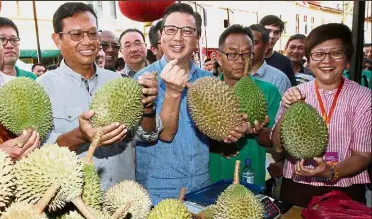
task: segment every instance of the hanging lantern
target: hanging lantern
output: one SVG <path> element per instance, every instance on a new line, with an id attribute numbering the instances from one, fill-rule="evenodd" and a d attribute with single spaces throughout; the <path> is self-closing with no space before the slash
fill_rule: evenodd
<path id="1" fill-rule="evenodd" d="M 135 21 L 144 22 L 151 22 L 159 19 L 162 18 L 167 7 L 175 3 L 175 1 L 167 0 L 154 0 L 150 1 L 146 0 L 126 0 L 124 1 L 118 1 L 119 8 L 122 14 L 128 18 Z"/>

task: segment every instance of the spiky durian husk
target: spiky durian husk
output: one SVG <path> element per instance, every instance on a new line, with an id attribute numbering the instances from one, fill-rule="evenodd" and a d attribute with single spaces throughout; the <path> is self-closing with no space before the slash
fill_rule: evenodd
<path id="1" fill-rule="evenodd" d="M 61 219 L 84 219 L 84 217 L 79 213 L 75 210 L 74 211 L 70 211 L 66 214 L 58 218 Z M 101 212 L 101 211 L 90 208 L 91 212 L 96 216 L 96 219 L 113 219 L 109 216 L 110 215 L 104 212 Z"/>
<path id="2" fill-rule="evenodd" d="M 39 133 L 42 140 L 49 133 L 52 126 L 52 112 L 51 103 L 48 94 L 42 86 L 33 80 L 25 77 L 19 77 L 2 86 L 0 89 L 0 123 L 10 131 L 17 135 L 21 135 L 24 129 L 31 128 Z"/>
<path id="3" fill-rule="evenodd" d="M 301 101 L 294 104 L 284 113 L 280 128 L 280 135 L 285 147 L 286 151 L 292 156 L 298 159 L 307 159 L 317 157 L 322 155 L 326 149 L 328 142 L 328 128 L 326 124 L 315 108 L 308 104 L 302 101 Z"/>
<path id="4" fill-rule="evenodd" d="M 198 216 L 202 217 L 200 218 L 203 219 L 214 219 L 214 214 L 215 216 L 214 210 L 215 212 L 216 205 L 209 205 L 209 206 L 200 212 L 199 211 Z"/>
<path id="5" fill-rule="evenodd" d="M 126 211 L 131 214 L 133 219 L 144 219 L 150 210 L 151 206 L 151 200 L 149 195 L 147 191 L 141 185 L 134 181 L 130 180 L 124 180 L 108 189 L 104 196 L 104 200 L 103 204 L 104 206 L 104 210 L 108 212 L 112 215 L 119 209 L 125 205 L 130 203 L 130 208 Z"/>
<path id="6" fill-rule="evenodd" d="M 33 205 L 29 204 L 26 202 L 14 202 L 3 212 L 1 217 L 0 218 L 1 219 L 47 219 L 47 216 L 44 214 L 46 213 L 39 214 L 39 213 L 35 211 L 35 207 Z"/>
<path id="7" fill-rule="evenodd" d="M 259 87 L 255 83 L 250 76 L 245 76 L 240 79 L 234 86 L 234 90 L 239 99 L 240 104 L 241 112 L 248 115 L 248 120 L 253 127 L 255 119 L 260 123 L 264 121 L 267 114 L 267 102 L 265 97 L 263 93 Z"/>
<path id="8" fill-rule="evenodd" d="M 138 125 L 142 117 L 143 109 L 143 105 L 141 101 L 142 89 L 138 82 L 133 79 L 129 78 L 118 78 L 108 82 L 98 89 L 94 96 L 90 105 L 90 109 L 94 110 L 95 112 L 94 116 L 91 119 L 92 125 L 95 127 L 104 126 L 116 122 L 123 124 L 125 124 L 128 129 L 132 129 L 134 126 Z"/>
<path id="9" fill-rule="evenodd" d="M 25 158 L 17 162 L 14 166 L 17 186 L 15 195 L 17 201 L 25 201 L 34 204 L 38 202 L 56 179 L 62 185 L 50 202 L 48 208 L 51 212 L 64 207 L 66 203 L 71 201 L 82 194 L 83 178 L 82 164 L 75 152 L 71 152 L 67 147 L 60 147 L 57 145 L 49 145 L 45 144 L 40 149 L 36 149 Z"/>
<path id="10" fill-rule="evenodd" d="M 84 177 L 84 182 L 83 187 L 82 198 L 83 202 L 92 208 L 96 210 L 101 210 L 102 208 L 102 194 L 99 175 L 98 174 L 96 169 L 93 164 L 88 164 L 84 163 L 83 167 Z"/>
<path id="11" fill-rule="evenodd" d="M 1 150 L 0 151 L 0 209 L 3 207 L 7 206 L 7 205 L 10 201 L 11 197 L 13 197 L 13 192 L 15 188 L 14 176 L 13 167 L 13 163 L 8 155 L 8 154 Z"/>
<path id="12" fill-rule="evenodd" d="M 264 218 L 264 207 L 251 191 L 248 190 L 245 186 L 238 184 L 234 184 L 227 187 L 223 193 L 219 196 L 216 203 L 215 214 L 215 219 L 241 219 L 245 218 L 254 219 L 260 219 Z"/>
<path id="13" fill-rule="evenodd" d="M 148 214 L 147 219 L 191 219 L 192 217 L 191 213 L 189 212 L 187 208 L 183 203 L 182 201 L 175 199 L 164 199 L 153 208 L 152 211 Z"/>
<path id="14" fill-rule="evenodd" d="M 233 90 L 224 82 L 212 77 L 204 77 L 196 81 L 188 91 L 187 96 L 189 110 L 192 118 L 199 130 L 206 134 L 211 138 L 220 141 L 224 140 L 231 133 L 229 132 L 241 124 L 240 107 L 238 97 L 235 95 Z"/>

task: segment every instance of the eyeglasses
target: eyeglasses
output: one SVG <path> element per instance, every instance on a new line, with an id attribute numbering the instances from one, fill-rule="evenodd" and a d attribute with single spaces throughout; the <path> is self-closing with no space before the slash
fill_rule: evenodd
<path id="1" fill-rule="evenodd" d="M 120 49 L 120 45 L 116 43 L 101 42 L 100 45 L 101 45 L 103 50 L 105 51 L 109 49 L 110 46 L 112 50 L 115 51 L 119 51 Z"/>
<path id="2" fill-rule="evenodd" d="M 71 31 L 63 32 L 59 32 L 59 34 L 66 34 L 70 35 L 71 40 L 75 41 L 79 41 L 83 39 L 84 35 L 84 33 L 87 33 L 88 38 L 92 41 L 98 40 L 98 34 L 103 31 L 99 30 L 85 30 L 87 31 L 79 30 L 69 30 Z"/>
<path id="3" fill-rule="evenodd" d="M 345 51 L 343 50 L 337 50 L 339 51 L 324 52 L 315 52 L 310 54 L 311 59 L 314 61 L 323 61 L 328 53 L 328 55 L 329 55 L 332 60 L 339 60 L 345 57 Z"/>
<path id="4" fill-rule="evenodd" d="M 172 25 L 167 25 L 163 27 L 164 33 L 168 35 L 173 35 L 177 34 L 177 33 L 179 29 L 181 30 L 181 34 L 185 37 L 192 37 L 194 34 L 196 30 L 197 29 L 187 26 L 183 27 L 179 27 Z"/>
<path id="5" fill-rule="evenodd" d="M 280 30 L 276 30 L 268 29 L 266 28 L 269 33 L 269 35 L 272 31 L 274 35 L 277 36 L 282 32 Z"/>
<path id="6" fill-rule="evenodd" d="M 20 39 L 18 38 L 0 38 L 1 42 L 3 46 L 6 46 L 9 41 L 13 46 L 16 46 L 20 44 Z"/>
<path id="7" fill-rule="evenodd" d="M 222 51 L 218 50 L 222 53 L 226 55 L 227 59 L 231 61 L 235 61 L 239 59 L 240 56 L 242 56 L 243 60 L 248 59 L 248 58 L 253 59 L 254 54 L 253 52 L 243 53 L 226 53 Z"/>
<path id="8" fill-rule="evenodd" d="M 129 43 L 124 45 L 123 49 L 125 50 L 129 50 L 132 46 L 135 46 L 133 47 L 137 49 L 141 48 L 142 45 L 146 43 L 138 41 L 132 44 Z"/>

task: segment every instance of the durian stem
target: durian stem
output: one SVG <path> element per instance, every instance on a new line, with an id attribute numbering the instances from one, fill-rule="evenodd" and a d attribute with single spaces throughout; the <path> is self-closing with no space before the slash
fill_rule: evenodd
<path id="1" fill-rule="evenodd" d="M 96 219 L 96 218 L 87 207 L 83 201 L 82 201 L 81 197 L 78 197 L 76 198 L 72 201 L 73 203 L 84 217 L 87 219 Z"/>
<path id="2" fill-rule="evenodd" d="M 179 200 L 182 201 L 183 201 L 186 193 L 186 187 L 182 187 L 179 195 Z"/>
<path id="3" fill-rule="evenodd" d="M 249 69 L 250 59 L 248 58 L 245 63 L 244 74 L 244 76 L 248 76 L 249 74 Z"/>
<path id="4" fill-rule="evenodd" d="M 113 219 L 125 218 L 125 217 L 128 213 L 128 211 L 131 206 L 132 202 L 127 202 L 129 203 L 125 204 L 114 213 L 111 217 Z"/>
<path id="5" fill-rule="evenodd" d="M 102 127 L 98 127 L 97 129 L 97 133 L 96 133 L 94 138 L 89 147 L 87 154 L 86 153 L 86 158 L 87 164 L 93 164 L 93 163 L 92 159 L 95 151 L 97 147 L 100 142 L 101 138 L 103 134 Z"/>
<path id="6" fill-rule="evenodd" d="M 240 160 L 236 160 L 235 164 L 234 177 L 233 184 L 240 184 L 240 179 L 239 175 L 240 169 Z"/>
<path id="7" fill-rule="evenodd" d="M 48 188 L 43 196 L 34 207 L 35 207 L 37 212 L 40 214 L 42 214 L 43 211 L 50 201 L 54 196 L 59 188 L 60 188 L 60 183 L 57 181 L 59 180 L 55 180 L 52 185 Z"/>

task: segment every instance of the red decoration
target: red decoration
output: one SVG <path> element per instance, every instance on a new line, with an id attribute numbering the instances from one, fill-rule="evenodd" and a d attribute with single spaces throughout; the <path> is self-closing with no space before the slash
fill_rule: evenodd
<path id="1" fill-rule="evenodd" d="M 2 4 L 1 0 L 0 1 L 0 13 L 1 11 Z"/>
<path id="2" fill-rule="evenodd" d="M 132 0 L 127 0 L 123 1 L 118 1 L 119 8 L 122 14 L 128 18 L 135 21 L 144 22 L 151 22 L 159 19 L 163 17 L 166 8 L 171 5 L 175 3 L 175 1 L 169 0 L 136 0 L 138 1 Z"/>

